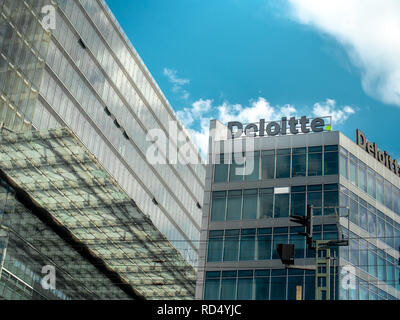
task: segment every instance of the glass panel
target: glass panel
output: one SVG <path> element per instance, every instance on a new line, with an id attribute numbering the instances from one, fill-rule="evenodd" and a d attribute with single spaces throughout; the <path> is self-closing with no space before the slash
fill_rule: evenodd
<path id="1" fill-rule="evenodd" d="M 241 261 L 248 260 L 254 260 L 255 252 L 255 237 L 256 229 L 242 229 L 242 233 L 240 243 L 240 259 Z"/>
<path id="2" fill-rule="evenodd" d="M 230 279 L 224 279 L 223 277 L 221 287 L 221 296 L 220 300 L 235 300 L 236 298 L 236 278 Z"/>
<path id="3" fill-rule="evenodd" d="M 286 277 L 271 277 L 271 295 L 270 300 L 285 300 L 286 298 Z"/>
<path id="4" fill-rule="evenodd" d="M 351 184 L 357 185 L 357 180 L 358 182 L 357 175 L 357 160 L 351 153 L 350 155 L 350 168 L 349 172 L 350 176 L 349 176 Z"/>
<path id="5" fill-rule="evenodd" d="M 244 177 L 245 181 L 254 181 L 259 180 L 259 166 L 260 162 L 259 157 L 260 156 L 259 152 L 254 152 L 254 155 L 248 155 L 246 158 L 246 170 L 248 170 L 252 169 L 250 174 L 245 175 Z M 248 173 L 247 171 L 244 173 Z"/>
<path id="6" fill-rule="evenodd" d="M 271 245 L 272 235 L 270 234 L 261 234 L 259 233 L 257 237 L 257 251 L 256 256 L 257 260 L 266 260 L 271 259 Z"/>
<path id="7" fill-rule="evenodd" d="M 212 208 L 211 213 L 211 221 L 223 221 L 225 220 L 226 202 L 226 192 L 224 191 L 221 191 L 217 192 L 213 192 Z"/>
<path id="8" fill-rule="evenodd" d="M 376 174 L 376 198 L 380 203 L 384 204 L 383 187 L 383 179 L 380 175 Z"/>
<path id="9" fill-rule="evenodd" d="M 347 179 L 348 177 L 348 164 L 347 157 L 348 153 L 345 149 L 341 148 L 339 156 L 339 159 L 340 175 Z"/>
<path id="10" fill-rule="evenodd" d="M 220 162 L 219 164 L 215 164 L 214 169 L 214 182 L 227 182 L 228 180 L 228 173 L 229 165 L 228 163 L 224 163 L 224 155 L 221 155 L 220 158 Z"/>
<path id="11" fill-rule="evenodd" d="M 376 197 L 375 188 L 375 174 L 373 170 L 369 168 L 367 170 L 367 188 L 368 194 L 374 198 Z"/>
<path id="12" fill-rule="evenodd" d="M 308 162 L 308 176 L 317 176 L 322 175 L 322 153 L 310 153 L 310 149 L 309 147 Z"/>
<path id="13" fill-rule="evenodd" d="M 268 300 L 269 298 L 269 277 L 256 277 L 255 280 L 255 299 L 258 300 Z"/>
<path id="14" fill-rule="evenodd" d="M 264 218 L 271 217 L 272 219 L 273 213 L 273 202 L 274 196 L 272 187 L 268 189 L 261 189 L 261 195 L 260 193 L 261 199 L 261 207 L 260 218 Z"/>
<path id="15" fill-rule="evenodd" d="M 237 156 L 239 162 L 240 159 L 243 159 L 243 160 L 240 161 L 244 161 L 244 158 L 242 155 L 233 155 L 232 158 L 233 158 L 231 164 L 230 163 L 229 181 L 242 181 L 243 179 L 243 175 L 238 173 L 243 173 L 244 167 L 244 165 L 243 164 L 239 164 L 235 161 Z"/>
<path id="16" fill-rule="evenodd" d="M 365 192 L 367 192 L 367 179 L 366 166 L 363 162 L 359 161 L 358 170 L 358 184 L 359 188 L 363 190 Z"/>
<path id="17" fill-rule="evenodd" d="M 360 227 L 367 231 L 368 231 L 368 218 L 367 209 L 363 206 L 360 205 L 359 210 L 360 208 Z"/>
<path id="18" fill-rule="evenodd" d="M 306 196 L 305 192 L 301 192 L 303 193 L 292 193 L 291 196 L 291 215 L 305 216 Z"/>
<path id="19" fill-rule="evenodd" d="M 227 215 L 226 219 L 227 221 L 234 220 L 240 220 L 241 218 L 242 198 L 242 191 L 240 190 L 235 190 L 233 191 L 228 191 Z"/>
<path id="20" fill-rule="evenodd" d="M 335 213 L 335 208 L 331 208 L 338 206 L 339 203 L 338 198 L 338 191 L 324 191 L 324 207 L 332 207 L 330 208 L 324 208 L 324 215 L 334 215 Z"/>
<path id="21" fill-rule="evenodd" d="M 301 176 L 306 176 L 306 157 L 305 148 L 300 148 L 305 152 L 301 154 L 293 154 L 292 159 L 292 177 Z M 296 149 L 293 149 L 293 151 L 294 153 Z"/>
<path id="22" fill-rule="evenodd" d="M 314 207 L 313 211 L 314 215 L 319 216 L 317 215 L 322 215 L 322 208 L 321 210 L 322 204 L 322 192 L 310 192 L 310 190 L 307 194 L 307 202 L 308 204 L 312 204 Z"/>
<path id="23" fill-rule="evenodd" d="M 288 279 L 288 286 L 287 299 L 290 300 L 296 300 L 297 292 L 297 286 L 301 286 L 302 288 L 302 293 L 303 291 L 303 276 L 289 276 Z"/>
<path id="24" fill-rule="evenodd" d="M 207 261 L 214 262 L 216 262 L 221 261 L 222 257 L 223 237 L 223 231 L 211 231 L 210 230 L 209 235 L 208 254 Z"/>
<path id="25" fill-rule="evenodd" d="M 238 259 L 239 243 L 239 230 L 237 229 L 235 230 L 226 230 L 225 233 L 224 252 L 224 256 L 223 260 L 226 261 L 237 261 Z"/>
<path id="26" fill-rule="evenodd" d="M 238 286 L 237 299 L 240 300 L 251 300 L 252 298 L 253 279 L 251 278 L 239 278 L 238 281 Z"/>
<path id="27" fill-rule="evenodd" d="M 325 152 L 324 155 L 324 175 L 334 175 L 338 174 L 338 152 Z"/>
<path id="28" fill-rule="evenodd" d="M 276 178 L 289 178 L 290 176 L 290 149 L 279 149 L 281 150 L 277 150 L 276 171 Z"/>
<path id="29" fill-rule="evenodd" d="M 271 150 L 267 151 L 263 151 L 262 154 L 262 179 L 274 179 L 275 165 L 275 155 L 274 150 Z"/>
<path id="30" fill-rule="evenodd" d="M 219 298 L 220 283 L 220 279 L 208 279 L 205 281 L 204 298 L 206 300 L 218 300 Z"/>
<path id="31" fill-rule="evenodd" d="M 289 215 L 289 194 L 276 194 L 275 197 L 275 213 L 274 217 L 277 218 L 284 217 L 288 217 Z"/>
<path id="32" fill-rule="evenodd" d="M 392 195 L 391 184 L 387 181 L 385 179 L 384 184 L 384 202 L 386 207 L 392 210 L 393 210 L 392 199 Z"/>
<path id="33" fill-rule="evenodd" d="M 244 190 L 243 203 L 243 220 L 250 219 L 255 219 L 257 218 L 258 206 L 258 189 L 251 189 L 249 190 Z"/>

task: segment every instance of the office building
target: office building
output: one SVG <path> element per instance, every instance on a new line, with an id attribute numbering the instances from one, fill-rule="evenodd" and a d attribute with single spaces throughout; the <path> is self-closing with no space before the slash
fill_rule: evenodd
<path id="1" fill-rule="evenodd" d="M 376 145 L 368 142 L 364 135 L 358 131 L 356 143 L 338 131 L 332 131 L 328 119 L 309 119 L 303 117 L 299 120 L 294 118 L 273 122 L 262 121 L 245 127 L 239 122 L 233 122 L 227 125 L 234 129 L 232 135 L 226 126 L 212 119 L 210 130 L 209 160 L 211 164 L 207 165 L 198 277 L 196 291 L 196 299 L 210 299 L 315 300 L 316 285 L 315 272 L 312 267 L 316 265 L 315 249 L 309 249 L 304 235 L 305 227 L 290 220 L 291 216 L 305 216 L 308 204 L 313 205 L 313 240 L 348 240 L 348 245 L 331 247 L 329 294 L 327 283 L 318 283 L 318 287 L 325 287 L 324 298 L 347 300 L 400 299 L 399 271 L 398 266 L 400 238 L 400 183 L 398 162 Z M 276 244 L 295 244 L 294 265 L 309 266 L 307 270 L 285 268 L 276 249 Z M 243 155 L 244 162 L 237 161 L 236 152 L 241 154 L 244 149 L 232 149 L 232 141 L 252 144 L 252 148 Z M 247 166 L 254 168 L 248 172 L 239 169 Z"/>
<path id="2" fill-rule="evenodd" d="M 198 152 L 178 121 L 177 131 L 183 131 L 185 142 L 169 136 L 169 124 L 178 120 L 171 107 L 109 9 L 104 0 L 28 0 L 24 1 L 0 0 L 0 121 L 4 127 L 15 132 L 22 130 L 36 130 L 66 127 L 70 128 L 122 188 L 135 202 L 138 207 L 172 243 L 193 267 L 197 263 L 201 216 L 201 205 L 203 201 L 205 168 Z M 179 149 L 177 159 L 184 157 L 181 148 L 184 143 L 197 160 L 197 164 L 173 160 L 170 153 L 166 154 L 164 150 Z M 152 163 L 145 154 L 155 144 L 167 164 Z M 159 130 L 166 135 L 168 145 L 164 148 L 148 134 L 151 130 Z"/>

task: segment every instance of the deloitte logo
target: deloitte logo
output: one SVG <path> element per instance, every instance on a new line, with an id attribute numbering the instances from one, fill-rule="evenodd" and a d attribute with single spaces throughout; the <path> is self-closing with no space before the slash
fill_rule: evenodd
<path id="1" fill-rule="evenodd" d="M 236 121 L 228 122 L 228 139 L 240 138 L 243 134 L 247 137 L 265 136 L 266 135 L 271 136 L 291 134 L 295 135 L 299 133 L 307 134 L 306 133 L 314 132 L 331 131 L 331 117 L 325 117 L 310 119 L 303 115 L 299 120 L 292 116 L 289 120 L 285 117 L 282 117 L 281 121 L 276 121 L 266 122 L 265 119 L 260 119 L 259 123 L 253 123 L 247 124 L 243 130 L 243 123 Z M 326 124 L 325 119 L 329 118 L 329 124 Z"/>

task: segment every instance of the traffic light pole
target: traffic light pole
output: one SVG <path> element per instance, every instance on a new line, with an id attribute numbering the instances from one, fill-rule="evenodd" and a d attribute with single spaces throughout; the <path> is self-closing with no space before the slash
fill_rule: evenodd
<path id="1" fill-rule="evenodd" d="M 305 233 L 299 233 L 306 237 L 307 244 L 309 249 L 315 249 L 315 266 L 296 266 L 292 264 L 286 264 L 286 268 L 294 269 L 315 270 L 315 300 L 330 300 L 330 279 L 331 257 L 331 246 L 348 246 L 348 240 L 339 239 L 337 240 L 313 240 L 313 206 L 309 204 L 307 207 L 307 212 L 306 216 L 292 216 L 291 221 L 301 224 L 305 227 Z M 338 207 L 328 207 L 336 210 L 340 208 L 345 208 L 349 211 L 349 207 Z M 294 244 L 292 249 L 294 253 Z"/>

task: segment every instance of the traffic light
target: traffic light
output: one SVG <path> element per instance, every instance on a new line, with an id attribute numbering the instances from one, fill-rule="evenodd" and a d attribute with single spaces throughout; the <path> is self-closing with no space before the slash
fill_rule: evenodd
<path id="1" fill-rule="evenodd" d="M 305 236 L 306 236 L 306 238 L 307 244 L 310 249 L 313 247 L 312 235 L 313 237 L 313 207 L 310 203 L 307 206 L 307 211 L 306 216 L 293 216 L 289 219 L 293 222 L 299 223 L 300 224 L 305 227 L 305 232 L 298 233 Z"/>
<path id="2" fill-rule="evenodd" d="M 295 249 L 294 244 L 277 244 L 276 248 L 280 258 L 283 264 L 287 265 L 291 265 L 294 264 L 294 259 Z"/>

